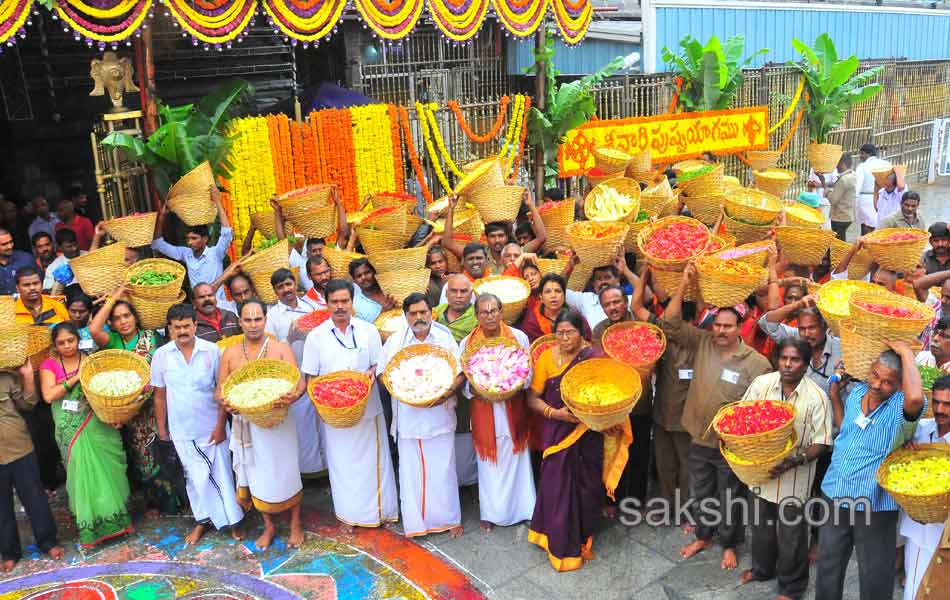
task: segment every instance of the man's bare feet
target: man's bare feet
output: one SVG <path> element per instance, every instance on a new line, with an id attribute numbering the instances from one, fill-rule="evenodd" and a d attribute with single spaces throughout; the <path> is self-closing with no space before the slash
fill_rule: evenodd
<path id="1" fill-rule="evenodd" d="M 736 554 L 734 549 L 728 548 L 723 551 L 721 563 L 721 568 L 724 570 L 735 570 L 738 566 L 738 562 Z"/>
<path id="2" fill-rule="evenodd" d="M 690 536 L 694 534 L 696 529 L 695 525 L 694 525 L 688 523 L 682 526 L 682 532 L 684 536 Z"/>
<path id="3" fill-rule="evenodd" d="M 0 563 L 0 571 L 6 573 L 12 571 L 18 561 L 12 560 L 5 560 Z"/>
<path id="4" fill-rule="evenodd" d="M 452 528 L 449 533 L 453 539 L 459 538 L 463 534 L 464 530 L 463 525 L 459 525 Z"/>
<path id="5" fill-rule="evenodd" d="M 62 559 L 65 553 L 63 547 L 57 545 L 50 549 L 47 554 L 51 559 L 57 561 Z"/>
<path id="6" fill-rule="evenodd" d="M 298 548 L 303 544 L 305 536 L 304 532 L 299 523 L 294 524 L 292 522 L 290 534 L 288 540 L 288 545 L 293 548 Z"/>
<path id="7" fill-rule="evenodd" d="M 266 551 L 271 544 L 275 535 L 276 531 L 275 527 L 272 521 L 265 521 L 264 532 L 256 539 L 255 544 L 256 548 L 261 551 Z"/>
<path id="8" fill-rule="evenodd" d="M 482 530 L 488 532 L 493 530 L 494 526 L 491 522 L 485 521 L 484 520 L 480 522 L 480 526 Z"/>
<path id="9" fill-rule="evenodd" d="M 206 526 L 200 523 L 195 525 L 193 529 L 185 539 L 185 545 L 190 546 L 196 544 L 203 536 L 206 530 Z"/>
<path id="10" fill-rule="evenodd" d="M 744 585 L 754 581 L 753 570 L 751 569 L 745 569 L 741 574 L 739 580 L 741 585 Z"/>
<path id="11" fill-rule="evenodd" d="M 712 544 L 710 541 L 696 540 L 685 546 L 680 551 L 681 558 L 687 559 L 710 547 Z"/>

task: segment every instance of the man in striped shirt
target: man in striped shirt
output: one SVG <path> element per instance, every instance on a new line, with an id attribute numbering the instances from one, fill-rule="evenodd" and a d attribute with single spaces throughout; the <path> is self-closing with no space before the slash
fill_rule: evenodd
<path id="1" fill-rule="evenodd" d="M 891 450 L 912 439 L 925 404 L 920 375 L 915 365 L 915 356 L 909 345 L 903 342 L 891 342 L 890 348 L 872 364 L 868 381 L 855 384 L 842 406 L 838 388 L 841 381 L 832 382 L 830 393 L 840 431 L 835 441 L 831 464 L 822 484 L 822 491 L 829 503 L 829 518 L 820 528 L 815 600 L 841 600 L 846 570 L 853 550 L 857 549 L 862 600 L 891 599 L 894 587 L 898 508 L 893 498 L 876 483 L 876 471 Z"/>

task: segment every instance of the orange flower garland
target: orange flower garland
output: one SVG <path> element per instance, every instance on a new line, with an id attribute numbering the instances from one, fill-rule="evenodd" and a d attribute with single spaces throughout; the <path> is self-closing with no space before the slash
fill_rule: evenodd
<path id="1" fill-rule="evenodd" d="M 403 134 L 403 140 L 405 143 L 418 184 L 427 205 L 433 204 L 433 196 L 427 184 L 424 172 L 417 153 L 414 144 L 408 118 L 408 110 L 404 107 L 400 106 L 398 109 L 400 118 L 400 122 Z"/>
<path id="2" fill-rule="evenodd" d="M 305 187 L 307 185 L 306 166 L 306 158 L 303 145 L 302 128 L 300 124 L 294 121 L 291 125 L 290 133 L 293 152 L 293 165 L 295 188 Z"/>
<path id="3" fill-rule="evenodd" d="M 517 154 L 513 164 L 511 176 L 516 178 L 523 156 L 528 126 L 528 116 L 531 105 L 531 97 L 526 95 L 523 110 L 523 118 L 521 128 L 521 132 Z"/>
<path id="4" fill-rule="evenodd" d="M 319 183 L 317 174 L 316 153 L 312 127 L 310 123 L 304 122 L 299 125 L 299 129 L 301 137 L 301 144 L 303 155 L 305 185 L 314 185 Z"/>
<path id="5" fill-rule="evenodd" d="M 468 138 L 477 143 L 486 143 L 494 139 L 498 134 L 504 123 L 510 98 L 506 95 L 501 97 L 498 114 L 491 128 L 483 135 L 478 135 L 471 129 L 464 116 L 458 104 L 454 99 L 447 102 L 447 106 L 451 109 L 459 126 Z"/>
<path id="6" fill-rule="evenodd" d="M 354 152 L 351 113 L 345 109 L 331 109 L 317 112 L 317 118 L 320 131 L 321 151 L 326 174 L 324 182 L 336 184 L 341 192 L 345 208 L 348 212 L 357 210 L 361 201 L 357 194 L 358 187 L 356 173 L 353 161 Z"/>
<path id="7" fill-rule="evenodd" d="M 405 189 L 405 178 L 403 157 L 398 110 L 395 105 L 389 104 L 387 107 L 390 124 L 390 134 L 393 151 L 392 149 L 394 164 L 395 190 L 400 191 Z"/>

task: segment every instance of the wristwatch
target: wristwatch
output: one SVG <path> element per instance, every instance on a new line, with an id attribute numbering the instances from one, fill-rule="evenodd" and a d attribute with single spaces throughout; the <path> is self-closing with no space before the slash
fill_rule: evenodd
<path id="1" fill-rule="evenodd" d="M 800 465 L 804 465 L 808 463 L 808 459 L 806 454 L 803 452 L 798 452 L 795 457 L 796 458 L 796 462 Z"/>

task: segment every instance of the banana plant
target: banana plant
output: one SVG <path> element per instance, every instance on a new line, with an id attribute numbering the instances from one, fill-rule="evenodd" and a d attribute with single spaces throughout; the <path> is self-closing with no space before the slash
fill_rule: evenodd
<path id="1" fill-rule="evenodd" d="M 701 45 L 699 41 L 687 35 L 679 42 L 682 52 L 678 55 L 665 46 L 661 52 L 661 58 L 682 80 L 678 104 L 686 112 L 696 112 L 726 109 L 730 107 L 744 80 L 743 71 L 757 56 L 767 53 L 769 49 L 760 49 L 742 61 L 745 42 L 744 35 L 736 35 L 728 38 L 724 44 L 715 36 L 711 37 L 705 45 Z"/>
<path id="2" fill-rule="evenodd" d="M 120 132 L 113 132 L 102 141 L 103 146 L 122 150 L 130 160 L 142 161 L 147 167 L 160 196 L 165 197 L 172 184 L 203 161 L 209 162 L 215 175 L 229 177 L 234 166 L 227 160 L 233 139 L 227 134 L 226 127 L 228 121 L 237 114 L 238 106 L 253 93 L 253 88 L 248 82 L 241 80 L 229 80 L 220 85 L 194 105 L 169 106 L 159 102 L 159 127 L 146 139 Z"/>
<path id="3" fill-rule="evenodd" d="M 817 37 L 813 48 L 794 37 L 792 44 L 802 57 L 801 62 L 789 62 L 804 75 L 808 95 L 805 104 L 805 115 L 812 141 L 816 143 L 826 143 L 828 134 L 840 125 L 851 106 L 866 101 L 882 90 L 881 84 L 869 83 L 882 72 L 883 66 L 878 66 L 854 75 L 860 65 L 859 60 L 855 55 L 839 61 L 834 43 L 826 32 Z"/>

